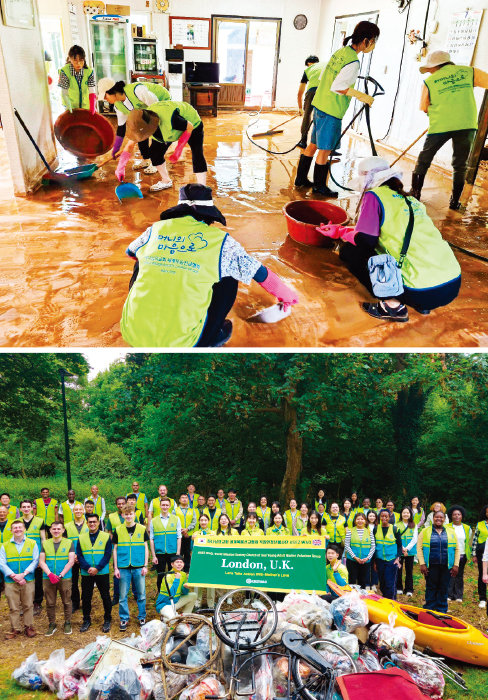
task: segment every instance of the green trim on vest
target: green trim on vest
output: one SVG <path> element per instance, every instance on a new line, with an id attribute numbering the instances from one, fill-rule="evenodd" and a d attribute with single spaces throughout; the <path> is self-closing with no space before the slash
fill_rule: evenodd
<path id="1" fill-rule="evenodd" d="M 4 531 L 0 530 L 0 545 L 10 541 L 12 538 L 11 526 L 11 522 L 7 518 L 6 524 L 3 530 Z"/>
<path id="2" fill-rule="evenodd" d="M 414 226 L 411 241 L 401 271 L 403 282 L 406 287 L 414 289 L 427 289 L 444 284 L 460 276 L 461 269 L 449 245 L 444 239 L 426 212 L 425 206 L 413 197 L 409 197 L 414 215 Z M 370 190 L 379 200 L 383 208 L 384 215 L 376 250 L 378 254 L 389 253 L 398 261 L 399 260 L 405 232 L 409 219 L 409 211 L 404 197 L 384 185 Z"/>
<path id="3" fill-rule="evenodd" d="M 28 530 L 26 530 L 26 536 L 30 539 L 34 539 L 40 551 L 41 551 L 41 538 L 40 534 L 41 528 L 44 523 L 43 519 L 35 515 L 32 519 Z"/>
<path id="4" fill-rule="evenodd" d="M 402 546 L 406 549 L 414 537 L 415 529 L 404 525 L 403 521 L 399 523 L 398 530 L 400 531 L 404 526 L 404 528 L 401 532 Z M 415 548 L 411 550 L 407 556 L 415 556 L 416 554 Z"/>
<path id="5" fill-rule="evenodd" d="M 186 509 L 186 513 L 184 513 L 181 507 L 177 506 L 174 514 L 180 521 L 182 529 L 187 529 L 190 536 L 194 530 L 189 529 L 195 515 L 195 512 L 193 508 Z M 196 523 L 196 528 L 198 528 L 198 523 Z"/>
<path id="6" fill-rule="evenodd" d="M 70 64 L 67 64 L 58 71 L 64 73 L 69 81 L 68 95 L 71 105 L 64 102 L 64 92 L 62 96 L 64 106 L 68 109 L 71 106 L 72 109 L 77 108 L 90 109 L 89 96 L 88 79 L 94 71 L 90 68 L 84 68 L 81 84 L 80 86 L 75 78 L 71 73 Z"/>
<path id="7" fill-rule="evenodd" d="M 386 536 L 383 535 L 382 525 L 379 523 L 375 537 L 376 549 L 376 557 L 382 560 L 391 561 L 397 558 L 397 547 L 394 529 L 394 525 L 389 525 Z"/>
<path id="8" fill-rule="evenodd" d="M 65 536 L 73 542 L 75 543 L 75 548 L 76 550 L 76 545 L 81 535 L 88 533 L 89 531 L 86 521 L 83 524 L 80 533 L 78 531 L 74 521 L 68 523 L 65 529 Z"/>
<path id="9" fill-rule="evenodd" d="M 117 547 L 117 568 L 128 568 L 129 566 L 138 567 L 143 567 L 145 563 L 145 547 L 144 534 L 146 530 L 144 526 L 138 523 L 135 524 L 135 530 L 131 538 L 129 534 L 125 522 L 116 529 L 118 538 Z"/>
<path id="10" fill-rule="evenodd" d="M 32 539 L 26 538 L 20 552 L 17 551 L 16 545 L 12 542 L 4 542 L 4 548 L 7 566 L 16 574 L 23 573 L 32 562 L 34 546 L 37 543 Z M 26 581 L 32 581 L 34 578 L 34 570 L 24 577 Z M 12 578 L 7 576 L 4 579 L 8 582 L 13 582 Z"/>
<path id="11" fill-rule="evenodd" d="M 311 89 L 318 87 L 323 70 L 326 68 L 326 64 L 323 62 L 317 62 L 305 68 L 305 74 L 308 78 L 307 89 L 306 87 L 307 92 Z"/>
<path id="12" fill-rule="evenodd" d="M 470 526 L 462 522 L 461 524 L 465 533 L 465 555 L 468 562 L 471 561 L 472 555 L 471 556 L 470 535 Z M 445 527 L 451 527 L 454 532 L 454 527 L 452 521 Z"/>
<path id="13" fill-rule="evenodd" d="M 58 503 L 56 499 L 51 499 L 47 509 L 42 498 L 37 498 L 39 499 L 35 499 L 36 509 L 36 515 L 42 518 L 46 525 L 49 527 L 56 519 L 58 507 Z"/>
<path id="14" fill-rule="evenodd" d="M 477 524 L 477 528 L 479 533 L 478 540 L 478 545 L 484 544 L 488 538 L 488 529 L 487 522 L 485 521 L 479 521 Z"/>
<path id="15" fill-rule="evenodd" d="M 414 514 L 414 523 L 417 525 L 419 525 L 420 521 L 421 520 L 424 513 L 424 509 L 422 507 L 418 507 L 418 512 Z"/>
<path id="16" fill-rule="evenodd" d="M 265 530 L 269 527 L 271 516 L 271 509 L 270 507 L 266 507 L 263 513 L 263 509 L 262 506 L 258 505 L 256 511 L 258 515 L 262 520 L 264 524 L 265 528 Z"/>
<path id="17" fill-rule="evenodd" d="M 364 528 L 362 540 L 359 537 L 357 527 L 354 526 L 351 531 L 350 547 L 356 557 L 362 559 L 366 558 L 369 553 L 371 546 L 371 534 L 369 528 Z M 346 558 L 350 560 L 354 559 L 346 551 Z"/>
<path id="18" fill-rule="evenodd" d="M 86 561 L 94 567 L 98 569 L 98 564 L 102 559 L 105 553 L 106 542 L 111 538 L 107 532 L 99 531 L 95 542 L 92 544 L 89 533 L 85 533 L 80 536 L 79 541 L 81 550 Z M 98 571 L 99 575 L 109 574 L 109 562 L 102 569 Z M 81 576 L 89 576 L 88 572 L 81 568 Z"/>
<path id="19" fill-rule="evenodd" d="M 112 513 L 109 514 L 109 520 L 112 528 L 112 532 L 113 532 L 117 529 L 116 528 L 123 524 L 124 520 L 123 519 L 119 514 L 117 510 L 116 512 Z"/>
<path id="20" fill-rule="evenodd" d="M 177 526 L 180 519 L 175 515 L 170 513 L 166 529 L 159 515 L 152 519 L 151 523 L 153 530 L 155 552 L 158 553 L 174 554 L 177 550 Z"/>
<path id="21" fill-rule="evenodd" d="M 448 561 L 447 565 L 450 570 L 454 564 L 457 541 L 454 530 L 448 527 L 445 527 L 448 539 Z M 423 530 L 422 537 L 422 549 L 426 566 L 429 566 L 430 548 L 430 543 L 433 530 L 433 526 L 428 526 Z"/>
<path id="22" fill-rule="evenodd" d="M 256 526 L 252 530 L 250 529 L 246 526 L 242 532 L 241 533 L 241 537 L 250 539 L 252 538 L 256 538 L 263 537 L 264 533 L 262 529 Z"/>
<path id="23" fill-rule="evenodd" d="M 71 509 L 67 502 L 63 502 L 61 505 L 62 511 L 63 521 L 65 525 L 69 522 L 73 521 L 74 517 Z M 75 501 L 72 508 L 76 505 L 80 505 L 84 510 L 84 506 L 80 501 Z"/>
<path id="24" fill-rule="evenodd" d="M 162 579 L 160 590 L 160 596 L 163 596 L 158 601 L 158 605 L 162 606 L 170 604 L 171 600 L 168 594 L 175 580 L 175 573 L 171 573 Z M 180 579 L 176 590 L 173 596 L 173 602 L 176 604 L 182 595 L 186 583 L 188 579 L 186 572 L 180 571 Z M 188 592 L 187 590 L 184 594 Z"/>
<path id="25" fill-rule="evenodd" d="M 429 91 L 430 103 L 428 108 L 429 124 L 429 134 L 468 129 L 478 129 L 477 107 L 474 94 L 474 68 L 469 66 L 461 66 L 448 64 L 442 67 L 432 74 L 424 81 Z"/>
<path id="26" fill-rule="evenodd" d="M 287 528 L 283 525 L 282 524 L 278 530 L 275 525 L 268 527 L 266 531 L 266 536 L 269 537 L 287 537 L 289 534 Z"/>
<path id="27" fill-rule="evenodd" d="M 283 515 L 283 520 L 284 524 L 287 529 L 290 536 L 293 536 L 293 521 L 292 514 L 290 509 L 287 509 Z M 300 511 L 296 510 L 295 527 L 300 535 L 300 521 L 299 523 Z"/>
<path id="28" fill-rule="evenodd" d="M 97 496 L 96 502 L 92 495 L 90 495 L 86 500 L 92 500 L 94 503 L 94 513 L 98 514 L 101 519 L 102 511 L 102 500 L 101 495 Z"/>
<path id="29" fill-rule="evenodd" d="M 344 585 L 344 584 L 336 580 L 336 575 L 340 576 L 344 580 L 347 585 L 348 581 L 348 571 L 345 565 L 339 564 L 338 570 L 334 572 L 332 565 L 328 563 L 326 566 L 326 587 L 329 592 L 330 590 L 327 583 L 330 579 L 339 585 Z"/>
<path id="30" fill-rule="evenodd" d="M 155 113 L 159 119 L 159 126 L 164 142 L 169 143 L 178 141 L 183 132 L 172 128 L 171 119 L 177 108 L 181 117 L 196 127 L 201 123 L 200 117 L 194 107 L 186 102 L 178 102 L 167 100 L 153 104 L 147 109 Z"/>
<path id="31" fill-rule="evenodd" d="M 147 83 L 136 82 L 125 85 L 124 90 L 126 97 L 132 105 L 132 109 L 145 109 L 149 106 L 140 100 L 135 93 L 135 89 L 139 86 L 142 85 L 155 94 L 158 101 L 170 100 L 171 96 L 168 90 L 164 86 L 153 83 Z M 123 101 L 116 101 L 114 104 L 114 108 L 121 113 L 126 115 L 130 113 L 130 110 L 125 106 Z"/>
<path id="32" fill-rule="evenodd" d="M 340 515 L 336 518 L 331 518 L 333 517 L 327 514 L 325 523 L 325 527 L 327 535 L 329 542 L 338 544 L 342 544 L 345 539 L 345 531 L 346 521 L 344 516 Z"/>
<path id="33" fill-rule="evenodd" d="M 326 66 L 321 75 L 319 84 L 312 102 L 312 105 L 323 112 L 332 116 L 338 119 L 342 119 L 348 108 L 351 100 L 349 96 L 332 92 L 330 88 L 335 79 L 342 69 L 347 65 L 354 62 L 359 62 L 357 53 L 352 47 L 347 46 L 341 48 L 333 54 Z"/>
<path id="34" fill-rule="evenodd" d="M 159 496 L 157 497 L 152 499 L 152 504 L 153 508 L 152 515 L 153 518 L 161 514 L 160 500 Z M 175 503 L 174 499 L 170 498 L 170 506 L 169 510 L 170 514 L 174 509 L 175 505 Z"/>
<path id="35" fill-rule="evenodd" d="M 45 555 L 46 563 L 52 573 L 59 575 L 69 560 L 69 555 L 72 544 L 71 540 L 65 537 L 61 537 L 57 551 L 55 551 L 53 539 L 48 539 L 43 541 L 42 545 Z M 68 569 L 70 570 L 64 575 L 64 579 L 72 579 L 72 569 Z M 47 580 L 48 578 L 47 574 L 43 571 L 42 579 Z"/>

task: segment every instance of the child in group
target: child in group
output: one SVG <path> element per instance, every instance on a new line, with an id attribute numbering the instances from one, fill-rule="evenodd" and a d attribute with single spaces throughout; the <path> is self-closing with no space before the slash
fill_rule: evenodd
<path id="1" fill-rule="evenodd" d="M 164 576 L 156 602 L 156 610 L 161 616 L 161 620 L 164 621 L 175 617 L 175 611 L 181 609 L 183 614 L 191 613 L 197 598 L 197 594 L 188 590 L 187 583 L 188 575 L 183 571 L 184 565 L 184 558 L 177 554 L 172 557 L 171 563 L 172 567 L 170 573 Z"/>
<path id="2" fill-rule="evenodd" d="M 96 87 L 93 69 L 88 67 L 86 60 L 86 55 L 84 50 L 81 46 L 73 45 L 69 50 L 65 65 L 59 71 L 58 87 L 62 90 L 62 101 L 67 110 L 71 111 L 76 108 L 89 109 L 93 115 L 96 110 Z"/>

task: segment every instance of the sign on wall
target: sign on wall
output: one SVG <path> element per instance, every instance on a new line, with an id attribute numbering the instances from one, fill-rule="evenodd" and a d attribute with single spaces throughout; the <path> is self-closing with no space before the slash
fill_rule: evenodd
<path id="1" fill-rule="evenodd" d="M 463 65 L 470 65 L 472 61 L 474 51 L 478 36 L 483 10 L 466 10 L 466 11 L 455 13 L 451 15 L 451 21 L 447 41 L 447 50 L 450 54 L 451 60 L 455 63 Z"/>
<path id="2" fill-rule="evenodd" d="M 326 593 L 326 557 L 325 538 L 284 537 L 280 538 L 266 537 L 247 539 L 240 537 L 225 537 L 210 536 L 195 538 L 188 583 L 196 587 L 212 587 L 228 589 L 247 587 L 270 591 L 289 591 L 293 589 L 319 593 Z"/>
<path id="3" fill-rule="evenodd" d="M 4 24 L 13 27 L 30 29 L 35 27 L 35 17 L 34 13 L 33 0 L 1 0 L 1 7 Z"/>
<path id="4" fill-rule="evenodd" d="M 185 49 L 203 49 L 210 50 L 211 46 L 210 41 L 210 19 L 204 18 L 181 17 L 169 16 L 169 23 L 170 42 L 171 46 L 180 45 Z"/>

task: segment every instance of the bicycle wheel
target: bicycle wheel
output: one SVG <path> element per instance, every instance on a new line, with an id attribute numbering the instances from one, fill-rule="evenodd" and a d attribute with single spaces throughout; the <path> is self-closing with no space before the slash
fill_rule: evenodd
<path id="1" fill-rule="evenodd" d="M 272 636 L 276 629 L 278 621 L 278 615 L 275 604 L 265 592 L 249 588 L 230 590 L 220 598 L 216 606 L 213 619 L 214 630 L 218 637 L 225 645 L 238 649 L 253 649 L 263 644 Z M 227 600 L 243 593 L 245 594 L 245 600 L 243 604 L 235 603 L 233 607 L 228 607 Z M 246 603 L 251 598 L 252 602 Z"/>
<path id="2" fill-rule="evenodd" d="M 327 678 L 325 674 L 314 672 L 314 668 L 305 661 L 297 656 L 293 655 L 291 668 L 294 681 L 301 696 L 309 700 L 317 700 L 317 693 L 321 696 L 330 697 L 324 691 L 328 693 L 332 693 L 334 680 L 336 674 L 332 673 L 331 677 Z M 357 673 L 357 667 L 355 661 L 348 651 L 338 644 L 334 642 L 322 639 L 309 642 L 310 646 L 317 648 L 318 647 L 317 651 L 321 651 L 320 646 L 324 651 L 329 649 L 331 653 L 339 657 L 338 662 L 343 656 L 352 669 L 352 673 Z"/>

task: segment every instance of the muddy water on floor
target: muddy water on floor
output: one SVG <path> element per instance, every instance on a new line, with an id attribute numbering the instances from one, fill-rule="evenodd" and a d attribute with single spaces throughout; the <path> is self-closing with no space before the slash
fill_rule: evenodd
<path id="1" fill-rule="evenodd" d="M 230 316 L 235 324 L 230 346 L 273 347 L 314 346 L 475 346 L 488 344 L 488 265 L 457 252 L 463 271 L 463 286 L 460 296 L 451 306 L 424 317 L 412 310 L 409 324 L 390 325 L 373 320 L 361 311 L 359 303 L 369 296 L 341 264 L 334 250 L 304 246 L 289 239 L 282 209 L 288 200 L 313 198 L 309 191 L 296 191 L 293 186 L 299 150 L 284 156 L 270 155 L 252 145 L 242 131 L 248 122 L 248 115 L 222 114 L 217 119 L 205 118 L 205 149 L 209 167 L 209 184 L 214 188 L 216 204 L 227 217 L 227 230 L 264 264 L 268 265 L 297 290 L 301 301 L 289 318 L 277 324 L 267 325 L 246 322 L 256 312 L 275 301 L 257 284 L 240 285 L 238 297 Z M 159 212 L 177 203 L 179 185 L 192 180 L 191 157 L 187 148 L 181 161 L 169 169 L 175 184 L 173 190 L 151 194 L 147 189 L 157 178 L 127 169 L 127 179 L 141 186 L 145 199 L 131 199 L 120 205 L 115 196 L 114 162 L 107 165 L 91 178 L 64 190 L 51 185 L 26 198 L 13 198 L 6 175 L 6 155 L 0 142 L 0 252 L 3 262 L 0 277 L 0 344 L 14 346 L 124 346 L 118 325 L 133 265 L 124 253 L 127 245 L 159 217 Z M 488 187 L 482 175 L 465 214 L 447 212 L 449 182 L 434 172 L 429 174 L 424 192 L 428 210 L 449 241 L 486 256 Z M 368 155 L 368 146 L 361 141 L 343 142 L 344 164 L 335 165 L 332 171 L 340 182 L 348 179 L 356 157 Z M 259 139 L 259 144 L 285 151 L 298 140 L 298 120 L 285 127 L 285 134 L 274 139 Z M 338 203 L 353 216 L 358 197 L 343 193 Z M 259 132 L 285 118 L 278 114 L 262 120 L 256 127 Z M 67 158 L 61 163 L 66 167 L 77 165 L 76 159 Z"/>

